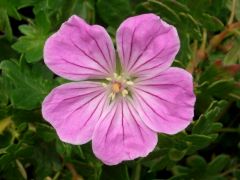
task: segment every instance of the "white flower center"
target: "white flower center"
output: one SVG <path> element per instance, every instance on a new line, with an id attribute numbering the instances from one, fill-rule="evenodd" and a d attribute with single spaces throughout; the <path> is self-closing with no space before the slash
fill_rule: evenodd
<path id="1" fill-rule="evenodd" d="M 110 89 L 110 93 L 109 97 L 113 100 L 118 96 L 126 97 L 129 93 L 130 86 L 134 85 L 133 84 L 133 82 L 127 78 L 121 75 L 117 75 L 115 72 L 113 77 L 106 78 L 107 81 L 109 81 L 109 83 L 103 83 L 104 88 L 105 87 L 109 87 Z"/>

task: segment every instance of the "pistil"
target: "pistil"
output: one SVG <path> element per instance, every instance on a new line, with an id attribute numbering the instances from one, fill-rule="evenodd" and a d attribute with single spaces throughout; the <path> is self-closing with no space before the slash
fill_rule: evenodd
<path id="1" fill-rule="evenodd" d="M 105 79 L 110 82 L 108 83 L 103 83 L 104 88 L 105 87 L 109 87 L 110 89 L 109 99 L 114 100 L 117 96 L 121 95 L 122 97 L 126 97 L 129 93 L 129 87 L 133 85 L 134 84 L 129 78 L 125 78 L 124 76 L 114 73 L 113 77 L 109 77 Z"/>

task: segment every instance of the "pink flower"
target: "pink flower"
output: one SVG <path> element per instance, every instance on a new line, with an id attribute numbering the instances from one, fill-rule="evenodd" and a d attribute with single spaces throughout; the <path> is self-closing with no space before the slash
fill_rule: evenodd
<path id="1" fill-rule="evenodd" d="M 176 29 L 153 14 L 145 14 L 129 18 L 122 23 L 116 33 L 116 43 L 118 55 L 116 58 L 114 47 L 110 37 L 103 27 L 96 25 L 89 25 L 82 19 L 75 15 L 62 25 L 59 31 L 47 39 L 44 49 L 44 59 L 46 64 L 53 72 L 62 77 L 76 82 L 67 83 L 53 89 L 45 99 L 42 105 L 42 113 L 44 118 L 55 128 L 60 139 L 65 142 L 77 145 L 86 143 L 92 140 L 93 153 L 107 165 L 114 165 L 124 161 L 146 156 L 153 150 L 157 143 L 157 133 L 175 134 L 181 131 L 189 125 L 193 117 L 195 99 L 191 74 L 182 69 L 175 67 L 170 67 L 180 47 L 179 38 Z M 118 73 L 116 69 L 121 69 Z"/>

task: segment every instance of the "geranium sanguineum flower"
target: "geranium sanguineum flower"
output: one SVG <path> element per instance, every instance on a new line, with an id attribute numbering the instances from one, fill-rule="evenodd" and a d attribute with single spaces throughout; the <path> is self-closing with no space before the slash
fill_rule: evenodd
<path id="1" fill-rule="evenodd" d="M 191 74 L 182 69 L 175 67 L 170 67 L 180 47 L 179 38 L 176 29 L 153 14 L 145 14 L 128 18 L 119 27 L 116 34 L 116 44 L 118 55 L 116 56 L 114 47 L 110 37 L 103 27 L 96 25 L 90 25 L 78 16 L 73 16 L 61 26 L 60 30 L 47 39 L 44 49 L 44 60 L 47 66 L 56 74 L 73 82 L 64 84 L 52 90 L 42 104 L 42 115 L 55 129 L 60 139 L 65 142 L 78 145 L 86 143 L 92 140 L 93 153 L 106 164 L 111 165 L 117 164 L 125 160 L 131 160 L 140 157 L 145 157 L 153 150 L 157 143 L 157 133 L 175 134 L 187 127 L 192 121 L 195 99 Z"/>

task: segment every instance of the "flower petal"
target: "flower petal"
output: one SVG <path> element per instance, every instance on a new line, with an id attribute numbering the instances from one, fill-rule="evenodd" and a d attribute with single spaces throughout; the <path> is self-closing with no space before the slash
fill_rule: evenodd
<path id="1" fill-rule="evenodd" d="M 87 24 L 84 20 L 79 17 L 74 15 L 75 16 L 70 17 L 68 21 L 63 24 L 58 32 L 49 37 L 45 44 L 44 51 L 44 60 L 46 64 L 54 73 L 67 79 L 74 80 L 79 80 L 93 78 L 100 78 L 108 76 L 114 72 L 115 68 L 115 51 L 110 37 L 104 28 L 100 26 L 96 25 L 91 26 Z"/>
<path id="2" fill-rule="evenodd" d="M 148 155 L 148 153 L 152 151 L 156 145 L 157 141 L 157 134 L 146 126 L 142 121 L 136 110 L 130 101 L 128 102 L 122 99 L 114 103 L 102 117 L 98 123 L 95 129 L 92 140 L 93 150 L 96 156 L 100 159 L 106 164 L 110 165 L 114 165 L 119 163 L 125 160 L 131 160 L 140 157 L 144 157 Z"/>
<path id="3" fill-rule="evenodd" d="M 60 139 L 65 142 L 73 144 L 83 144 L 87 142 L 92 139 L 92 133 L 98 120 L 102 113 L 107 100 L 108 100 L 106 91 L 100 83 L 92 82 L 76 82 L 62 85 L 53 89 L 50 93 L 45 99 L 42 105 L 42 113 L 44 118 L 55 128 Z"/>
<path id="4" fill-rule="evenodd" d="M 117 39 L 116 39 L 119 56 L 122 63 L 124 72 L 129 75 L 136 76 L 149 74 L 158 73 L 169 67 L 173 61 L 179 49 L 180 45 L 179 38 L 176 29 L 162 20 L 157 16 L 153 14 L 138 15 L 140 16 L 131 17 L 124 21 L 120 26 L 117 32 Z"/>
<path id="5" fill-rule="evenodd" d="M 155 131 L 170 134 L 174 134 L 186 128 L 191 122 L 194 114 L 194 110 L 195 96 L 193 90 L 193 86 L 192 75 L 183 69 L 172 67 L 157 75 L 153 77 L 149 78 L 141 79 L 137 80 L 133 90 L 133 96 L 134 102 L 139 113 L 147 126 Z"/>

